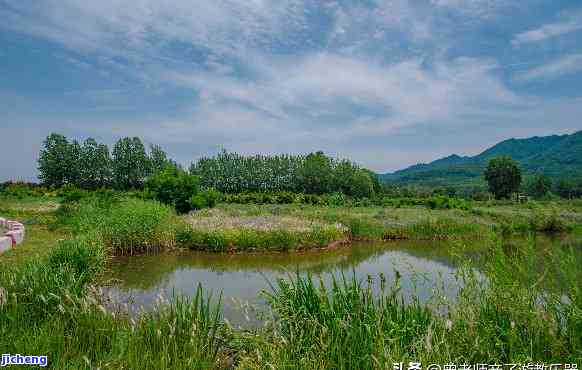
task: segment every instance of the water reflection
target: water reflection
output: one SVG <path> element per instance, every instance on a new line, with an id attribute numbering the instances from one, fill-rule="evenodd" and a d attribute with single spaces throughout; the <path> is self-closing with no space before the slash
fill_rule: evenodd
<path id="1" fill-rule="evenodd" d="M 248 324 L 247 319 L 236 302 L 247 302 L 251 305 L 261 307 L 265 304 L 259 292 L 269 289 L 269 283 L 293 273 L 310 274 L 326 282 L 330 281 L 332 275 L 338 276 L 343 273 L 348 277 L 355 273 L 357 278 L 364 280 L 369 275 L 377 279 L 383 273 L 389 286 L 400 275 L 401 296 L 406 300 L 415 295 L 423 302 L 433 298 L 436 291 L 442 291 L 449 300 L 456 296 L 459 286 L 455 277 L 456 265 L 450 254 L 450 242 L 419 242 L 399 241 L 387 243 L 357 243 L 351 246 L 330 250 L 299 253 L 220 254 L 187 251 L 146 256 L 116 257 L 110 262 L 108 275 L 116 282 L 105 289 L 115 302 L 128 303 L 133 313 L 141 308 L 150 309 L 160 294 L 170 298 L 174 294 L 193 295 L 199 282 L 207 290 L 212 290 L 217 295 L 222 291 L 224 316 L 236 324 Z M 378 283 L 373 288 L 378 289 Z"/>

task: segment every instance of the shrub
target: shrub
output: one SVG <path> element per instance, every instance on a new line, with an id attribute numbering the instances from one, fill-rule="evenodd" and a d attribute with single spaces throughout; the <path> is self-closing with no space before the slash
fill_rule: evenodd
<path id="1" fill-rule="evenodd" d="M 281 192 L 277 194 L 277 203 L 280 204 L 291 204 L 295 202 L 295 198 L 296 198 L 294 194 L 290 192 Z"/>
<path id="2" fill-rule="evenodd" d="M 78 188 L 74 186 L 67 185 L 61 188 L 57 191 L 57 196 L 61 197 L 63 203 L 70 203 L 77 202 L 81 200 L 90 196 L 89 192 Z"/>
<path id="3" fill-rule="evenodd" d="M 562 232 L 567 230 L 567 226 L 562 219 L 561 220 L 555 211 L 549 214 L 539 211 L 535 211 L 531 220 L 531 227 L 533 231 L 536 231 L 548 233 L 557 233 Z"/>
<path id="4" fill-rule="evenodd" d="M 433 197 L 427 200 L 425 204 L 426 204 L 427 208 L 432 209 L 456 209 L 469 210 L 470 206 L 469 202 L 462 200 L 448 197 L 444 196 L 436 196 L 438 197 Z"/>
<path id="5" fill-rule="evenodd" d="M 177 212 L 181 214 L 189 212 L 192 208 L 191 198 L 198 193 L 198 178 L 187 173 L 173 166 L 168 166 L 157 174 L 146 179 L 145 184 L 146 193 L 155 199 L 165 204 L 174 206 Z"/>
<path id="6" fill-rule="evenodd" d="M 216 190 L 211 188 L 203 191 L 199 194 L 202 199 L 204 199 L 207 208 L 214 208 L 218 202 L 221 196 L 221 193 Z"/>
<path id="7" fill-rule="evenodd" d="M 17 182 L 5 182 L 0 184 L 0 194 L 5 196 L 14 197 L 18 199 L 22 199 L 28 197 L 39 197 L 46 196 L 50 194 L 49 190 L 45 187 L 38 184 L 33 183 Z"/>
<path id="8" fill-rule="evenodd" d="M 326 196 L 325 197 L 325 202 L 327 205 L 334 206 L 342 206 L 346 204 L 347 200 L 346 196 L 342 193 L 333 193 Z"/>

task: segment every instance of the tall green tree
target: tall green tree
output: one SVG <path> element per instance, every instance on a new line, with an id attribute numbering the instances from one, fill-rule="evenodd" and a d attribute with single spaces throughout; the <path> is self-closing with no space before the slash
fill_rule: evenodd
<path id="1" fill-rule="evenodd" d="M 160 145 L 150 144 L 150 149 L 148 157 L 148 176 L 154 175 L 165 169 L 166 167 L 170 166 L 174 167 L 178 167 L 176 163 L 169 159 L 166 152 L 162 148 Z"/>
<path id="2" fill-rule="evenodd" d="M 368 170 L 359 168 L 356 164 L 348 160 L 342 160 L 335 163 L 333 174 L 333 181 L 331 191 L 338 191 L 350 196 L 358 198 L 367 197 L 372 197 L 375 193 L 373 176 L 377 179 L 374 173 Z"/>
<path id="3" fill-rule="evenodd" d="M 87 138 L 84 142 L 81 151 L 80 169 L 81 177 L 81 187 L 88 189 L 95 189 L 105 187 L 110 185 L 111 177 L 111 160 L 108 147 L 104 144 L 99 144 L 94 138 Z"/>
<path id="4" fill-rule="evenodd" d="M 303 164 L 299 169 L 298 174 L 298 185 L 300 190 L 306 193 L 313 194 L 323 194 L 331 191 L 333 182 L 333 171 L 331 159 L 319 150 L 318 152 L 307 155 Z"/>
<path id="5" fill-rule="evenodd" d="M 368 169 L 361 169 L 366 172 L 369 176 L 372 182 L 373 188 L 375 194 L 380 194 L 382 191 L 382 185 L 379 179 L 379 178 L 378 174 Z"/>
<path id="6" fill-rule="evenodd" d="M 143 182 L 148 172 L 148 158 L 142 141 L 137 137 L 130 138 L 124 137 L 115 143 L 112 153 L 112 169 L 115 186 L 120 189 L 137 189 L 143 187 Z"/>
<path id="7" fill-rule="evenodd" d="M 494 195 L 496 199 L 505 199 L 510 198 L 513 193 L 518 192 L 520 187 L 522 178 L 519 164 L 510 157 L 506 156 L 502 156 L 500 157 L 492 158 L 489 162 L 484 174 L 484 176 L 488 184 L 490 192 Z"/>
<path id="8" fill-rule="evenodd" d="M 73 140 L 69 145 L 69 150 L 68 161 L 66 165 L 68 169 L 68 176 L 67 183 L 73 185 L 77 187 L 82 187 L 82 148 L 80 144 L 77 140 Z"/>
<path id="9" fill-rule="evenodd" d="M 374 185 L 369 173 L 361 169 L 357 169 L 350 179 L 350 186 L 348 194 L 354 197 L 359 198 L 371 198 L 374 194 Z"/>
<path id="10" fill-rule="evenodd" d="M 52 133 L 43 141 L 43 147 L 40 152 L 38 162 L 39 178 L 45 186 L 60 187 L 68 183 L 72 177 L 70 166 L 72 162 L 72 157 L 70 144 L 65 136 L 56 133 Z"/>
<path id="11" fill-rule="evenodd" d="M 556 182 L 554 191 L 561 197 L 567 199 L 569 199 L 575 196 L 575 182 L 568 179 L 561 178 L 563 179 L 560 179 Z"/>
<path id="12" fill-rule="evenodd" d="M 358 169 L 351 161 L 347 160 L 341 160 L 335 164 L 333 175 L 333 182 L 332 187 L 334 191 L 342 192 L 347 195 L 351 195 L 353 178 Z"/>
<path id="13" fill-rule="evenodd" d="M 548 194 L 552 186 L 551 180 L 546 176 L 542 174 L 539 174 L 530 179 L 527 184 L 526 189 L 527 193 L 532 196 L 538 199 L 542 198 Z"/>

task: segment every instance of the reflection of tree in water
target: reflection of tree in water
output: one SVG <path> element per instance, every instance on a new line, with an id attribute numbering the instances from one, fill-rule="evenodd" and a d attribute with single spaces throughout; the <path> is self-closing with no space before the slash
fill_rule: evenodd
<path id="1" fill-rule="evenodd" d="M 284 253 L 222 254 L 186 251 L 153 255 L 118 257 L 114 258 L 109 265 L 107 277 L 121 281 L 119 285 L 122 289 L 149 289 L 155 286 L 166 285 L 171 282 L 171 274 L 177 270 L 191 269 L 206 270 L 223 274 L 242 272 L 268 273 L 275 272 L 281 273 L 298 271 L 318 274 L 340 270 L 347 270 L 356 269 L 363 261 L 371 262 L 389 252 L 400 252 L 417 258 L 439 263 L 454 268 L 454 264 L 448 251 L 450 246 L 448 242 L 410 241 L 393 241 L 381 243 L 355 243 L 353 246 L 327 250 Z"/>

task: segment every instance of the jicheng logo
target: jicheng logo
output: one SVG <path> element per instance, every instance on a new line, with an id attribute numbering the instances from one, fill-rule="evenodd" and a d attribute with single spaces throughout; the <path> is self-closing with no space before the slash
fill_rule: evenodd
<path id="1" fill-rule="evenodd" d="M 47 356 L 28 355 L 14 354 L 2 354 L 0 365 L 1 367 L 5 367 L 9 365 L 31 365 L 31 366 L 35 365 L 43 367 L 46 367 L 48 363 Z"/>

